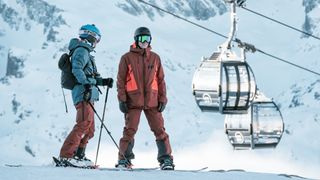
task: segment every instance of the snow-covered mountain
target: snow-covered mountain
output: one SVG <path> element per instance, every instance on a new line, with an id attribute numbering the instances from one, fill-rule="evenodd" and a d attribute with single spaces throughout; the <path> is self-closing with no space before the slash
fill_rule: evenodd
<path id="1" fill-rule="evenodd" d="M 50 163 L 52 155 L 58 155 L 62 143 L 74 123 L 74 110 L 69 92 L 65 91 L 70 113 L 65 113 L 62 93 L 59 82 L 61 75 L 56 63 L 59 57 L 65 50 L 70 38 L 76 37 L 80 26 L 89 23 L 95 23 L 102 32 L 102 39 L 97 48 L 96 58 L 99 71 L 103 76 L 116 78 L 118 62 L 122 54 L 126 52 L 133 41 L 133 31 L 140 26 L 150 27 L 153 35 L 152 49 L 160 54 L 165 68 L 169 102 L 168 106 L 164 113 L 166 128 L 171 138 L 175 159 L 175 163 L 178 169 L 200 168 L 206 166 L 210 169 L 243 169 L 247 171 L 294 174 L 314 178 L 320 178 L 318 171 L 320 167 L 320 138 L 314 133 L 319 129 L 320 123 L 319 77 L 257 53 L 248 55 L 248 61 L 253 69 L 256 77 L 258 86 L 267 96 L 272 97 L 280 105 L 286 127 L 286 132 L 277 148 L 273 150 L 234 151 L 228 141 L 223 128 L 224 116 L 211 113 L 201 113 L 195 102 L 191 92 L 191 82 L 194 71 L 202 56 L 210 56 L 217 46 L 226 40 L 132 0 L 101 1 L 97 0 L 84 2 L 56 0 L 0 0 L 0 75 L 1 79 L 0 88 L 0 139 L 4 147 L 0 152 L 0 164 L 15 164 L 46 165 Z M 319 72 L 319 41 L 273 23 L 239 8 L 238 13 L 239 21 L 238 38 L 268 52 Z M 320 35 L 319 19 L 320 15 L 320 4 L 318 0 L 281 1 L 271 0 L 267 1 L 247 1 L 247 7 L 316 35 Z M 157 1 L 148 1 L 226 35 L 229 31 L 229 20 L 228 7 L 220 0 L 191 0 Z M 135 148 L 136 158 L 133 163 L 138 167 L 157 166 L 154 138 L 143 116 L 137 136 Z M 122 136 L 123 116 L 118 109 L 116 90 L 112 89 L 109 94 L 106 117 L 106 125 L 117 140 Z M 104 133 L 99 158 L 101 166 L 113 166 L 117 157 L 117 150 L 106 133 Z M 88 156 L 94 160 L 98 137 L 89 142 Z M 97 110 L 102 114 L 104 94 L 96 105 Z M 100 124 L 96 118 L 96 130 L 99 131 Z"/>
<path id="2" fill-rule="evenodd" d="M 318 0 L 305 0 L 303 1 L 303 5 L 305 8 L 305 21 L 303 25 L 303 29 L 304 31 L 314 35 L 319 35 L 320 29 L 319 31 L 319 26 L 316 25 L 320 22 L 319 13 L 319 8 L 320 1 Z M 304 35 L 303 37 L 309 37 Z"/>
<path id="3" fill-rule="evenodd" d="M 177 0 L 167 0 L 159 1 L 151 0 L 147 1 L 157 6 L 162 7 L 170 12 L 187 17 L 193 17 L 199 20 L 206 20 L 217 15 L 221 15 L 225 13 L 227 9 L 223 0 L 208 0 L 210 1 L 204 0 L 183 0 L 185 1 Z M 134 0 L 127 0 L 124 2 L 117 2 L 117 6 L 124 10 L 126 12 L 135 16 L 145 14 L 152 20 L 154 20 L 155 16 L 158 15 L 162 17 L 165 15 L 162 11 L 156 10 L 151 7 Z"/>
<path id="4" fill-rule="evenodd" d="M 1 0 L 0 5 L 1 9 L 0 10 L 2 18 L 5 24 L 9 26 L 13 30 L 18 31 L 25 30 L 30 31 L 35 24 L 43 26 L 43 34 L 46 35 L 46 41 L 56 41 L 56 34 L 59 34 L 54 28 L 67 24 L 62 18 L 61 14 L 62 10 L 53 5 L 48 4 L 46 1 L 40 0 L 33 1 L 21 0 L 17 0 L 15 6 L 14 3 L 5 0 Z"/>
<path id="5" fill-rule="evenodd" d="M 15 56 L 10 48 L 18 47 L 26 50 L 31 47 L 33 47 L 34 43 L 38 41 L 38 38 L 42 43 L 42 48 L 45 48 L 49 42 L 54 42 L 58 41 L 57 36 L 58 32 L 54 29 L 62 25 L 66 25 L 65 21 L 61 15 L 62 10 L 53 5 L 48 4 L 46 1 L 38 0 L 34 1 L 22 0 L 13 1 L 1 0 L 0 3 L 1 23 L 0 32 L 0 36 L 2 40 L 0 46 L 0 64 L 1 68 L 0 71 L 0 75 L 2 78 L 5 72 L 6 77 L 12 75 L 16 76 L 18 75 L 11 74 L 13 70 L 11 69 L 17 69 L 16 63 L 20 63 L 23 68 L 23 57 L 22 59 Z M 23 40 L 27 40 L 26 36 L 34 37 L 34 40 L 25 41 Z M 10 60 L 13 58 L 17 58 L 17 60 Z M 7 67 L 7 71 L 4 71 L 5 67 Z M 20 71 L 19 77 L 22 75 Z M 17 43 L 18 42 L 24 42 L 22 43 Z"/>

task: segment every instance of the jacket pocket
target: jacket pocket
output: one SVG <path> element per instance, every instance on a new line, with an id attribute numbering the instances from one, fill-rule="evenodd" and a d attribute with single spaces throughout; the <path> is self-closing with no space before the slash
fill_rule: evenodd
<path id="1" fill-rule="evenodd" d="M 141 92 L 137 90 L 135 91 L 127 92 L 127 98 L 128 96 L 127 102 L 129 107 L 143 107 L 144 105 L 144 98 Z"/>
<path id="2" fill-rule="evenodd" d="M 150 93 L 149 92 L 146 100 L 147 106 L 151 108 L 159 106 L 158 105 L 158 91 L 152 90 Z"/>

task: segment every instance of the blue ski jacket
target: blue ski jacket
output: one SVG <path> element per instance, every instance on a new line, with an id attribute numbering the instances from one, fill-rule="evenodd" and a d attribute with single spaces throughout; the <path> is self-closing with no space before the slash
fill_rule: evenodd
<path id="1" fill-rule="evenodd" d="M 88 84 L 92 85 L 91 102 L 98 101 L 99 99 L 99 92 L 97 87 L 96 86 L 96 82 L 95 77 L 100 75 L 98 74 L 95 63 L 94 56 L 90 55 L 90 54 L 93 50 L 93 48 L 88 44 L 76 38 L 74 38 L 70 40 L 70 41 L 68 49 L 72 52 L 73 51 L 71 58 L 72 70 L 73 75 L 74 75 L 78 82 L 78 83 L 72 90 L 72 97 L 74 105 L 76 105 L 80 102 L 84 101 L 83 96 L 85 90 L 84 88 L 84 84 Z"/>

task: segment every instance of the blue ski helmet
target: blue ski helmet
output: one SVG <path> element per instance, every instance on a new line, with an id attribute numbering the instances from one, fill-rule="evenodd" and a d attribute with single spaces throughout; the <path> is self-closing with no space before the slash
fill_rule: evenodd
<path id="1" fill-rule="evenodd" d="M 79 36 L 81 39 L 85 39 L 89 41 L 92 45 L 95 41 L 97 43 L 99 42 L 101 38 L 101 34 L 98 28 L 93 24 L 89 24 L 85 25 L 81 26 L 81 27 L 79 31 Z"/>

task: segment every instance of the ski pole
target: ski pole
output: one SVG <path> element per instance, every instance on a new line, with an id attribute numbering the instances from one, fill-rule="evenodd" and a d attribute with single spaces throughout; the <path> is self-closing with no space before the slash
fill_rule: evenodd
<path id="1" fill-rule="evenodd" d="M 64 101 L 66 110 L 66 113 L 68 113 L 67 102 L 66 104 L 65 94 L 63 88 L 64 87 L 61 87 Z"/>
<path id="2" fill-rule="evenodd" d="M 97 149 L 95 162 L 95 166 L 96 166 L 98 158 L 99 151 L 101 138 L 103 125 L 101 124 L 99 136 Z M 104 105 L 102 118 L 102 122 L 104 122 L 106 107 L 108 95 L 109 89 L 109 87 L 107 87 L 105 99 Z"/>
<path id="3" fill-rule="evenodd" d="M 118 145 L 111 134 L 111 133 L 105 125 L 100 117 L 94 107 L 91 103 L 92 102 L 88 102 L 91 107 L 98 118 L 100 120 L 101 124 L 107 132 L 110 137 L 117 148 L 121 156 L 123 156 L 126 161 L 130 163 L 129 165 L 131 165 L 131 164 L 130 162 L 120 150 L 119 146 Z"/>

